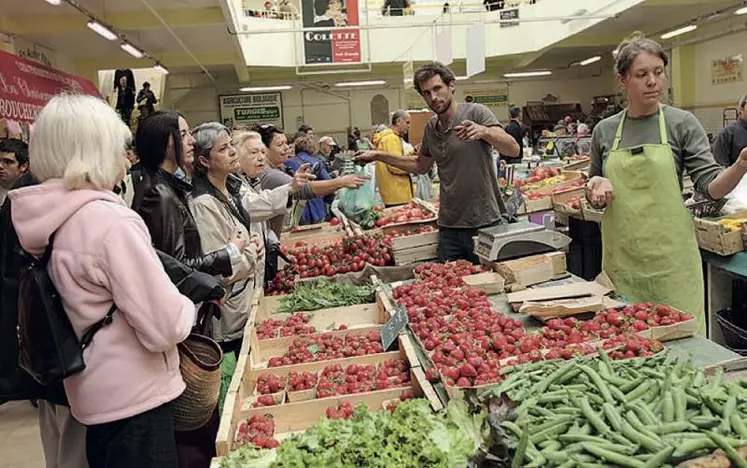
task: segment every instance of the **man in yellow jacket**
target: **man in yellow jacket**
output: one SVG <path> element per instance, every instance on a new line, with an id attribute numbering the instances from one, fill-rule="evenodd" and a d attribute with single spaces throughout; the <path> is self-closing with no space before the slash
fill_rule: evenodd
<path id="1" fill-rule="evenodd" d="M 376 164 L 376 179 L 382 200 L 387 207 L 405 204 L 411 201 L 414 196 L 412 184 L 409 173 L 377 160 Z M 374 144 L 377 150 L 400 156 L 404 156 L 403 142 L 402 138 L 409 132 L 411 121 L 410 114 L 403 110 L 397 110 L 392 114 L 392 126 L 374 135 Z"/>

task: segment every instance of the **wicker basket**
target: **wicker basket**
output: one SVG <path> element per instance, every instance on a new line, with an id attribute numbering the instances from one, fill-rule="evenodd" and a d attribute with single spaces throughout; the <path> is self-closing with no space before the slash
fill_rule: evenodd
<path id="1" fill-rule="evenodd" d="M 721 328 L 725 341 L 726 347 L 735 352 L 743 356 L 747 356 L 747 331 L 737 324 L 731 308 L 727 308 L 717 312 L 716 317 L 717 321 Z"/>
<path id="2" fill-rule="evenodd" d="M 173 403 L 173 414 L 175 431 L 191 431 L 199 428 L 206 424 L 210 419 L 218 402 L 221 378 L 220 367 L 223 357 L 222 349 L 214 340 L 202 335 L 191 333 L 184 342 L 177 344 L 180 358 L 180 370 L 186 386 L 185 390 Z"/>

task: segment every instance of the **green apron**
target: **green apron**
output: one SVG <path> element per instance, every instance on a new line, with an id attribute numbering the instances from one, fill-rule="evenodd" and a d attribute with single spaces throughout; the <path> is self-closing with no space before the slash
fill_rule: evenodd
<path id="1" fill-rule="evenodd" d="M 684 205 L 673 156 L 668 142 L 664 112 L 659 110 L 660 144 L 649 144 L 633 148 L 619 149 L 626 113 L 623 113 L 613 144 L 604 166 L 604 174 L 611 182 L 613 189 L 613 200 L 605 210 L 602 223 L 603 269 L 614 282 L 618 294 L 633 302 L 649 302 L 668 305 L 695 316 L 699 323 L 699 334 L 705 336 L 704 285 L 701 260 L 691 216 Z"/>

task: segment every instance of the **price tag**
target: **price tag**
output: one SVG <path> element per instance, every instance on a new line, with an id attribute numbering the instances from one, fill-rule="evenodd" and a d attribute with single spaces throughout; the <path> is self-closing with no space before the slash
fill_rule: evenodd
<path id="1" fill-rule="evenodd" d="M 514 217 L 518 214 L 519 210 L 524 203 L 525 202 L 524 197 L 520 190 L 516 189 L 505 201 L 507 212 L 510 217 Z"/>
<path id="2" fill-rule="evenodd" d="M 409 320 L 408 314 L 404 306 L 399 306 L 387 323 L 381 330 L 381 334 L 382 344 L 386 352 L 397 339 L 397 337 L 407 324 Z"/>

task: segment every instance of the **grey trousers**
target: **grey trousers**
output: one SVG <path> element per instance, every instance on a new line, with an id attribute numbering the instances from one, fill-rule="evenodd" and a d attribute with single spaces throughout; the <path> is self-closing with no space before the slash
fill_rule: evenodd
<path id="1" fill-rule="evenodd" d="M 46 468 L 89 468 L 86 456 L 86 427 L 72 417 L 69 407 L 56 405 L 40 400 L 39 405 L 39 422 L 40 432 L 46 464 Z"/>

